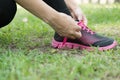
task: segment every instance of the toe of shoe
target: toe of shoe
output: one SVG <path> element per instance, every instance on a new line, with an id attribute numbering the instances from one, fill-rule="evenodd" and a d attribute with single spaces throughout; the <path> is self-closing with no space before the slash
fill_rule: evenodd
<path id="1" fill-rule="evenodd" d="M 114 41 L 114 39 L 108 38 L 104 39 L 103 39 L 94 43 L 92 46 L 99 47 L 104 47 L 110 45 L 112 45 Z"/>

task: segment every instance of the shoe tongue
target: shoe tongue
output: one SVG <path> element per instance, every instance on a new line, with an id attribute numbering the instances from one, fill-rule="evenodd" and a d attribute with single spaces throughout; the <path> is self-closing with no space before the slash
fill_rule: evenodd
<path id="1" fill-rule="evenodd" d="M 78 24 L 83 30 L 87 30 L 87 32 L 90 32 L 92 34 L 96 33 L 91 30 L 85 25 L 83 20 L 82 20 L 78 22 Z"/>

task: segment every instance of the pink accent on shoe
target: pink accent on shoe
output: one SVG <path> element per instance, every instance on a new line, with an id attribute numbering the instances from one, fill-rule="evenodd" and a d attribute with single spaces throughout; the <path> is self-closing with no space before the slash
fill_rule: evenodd
<path id="1" fill-rule="evenodd" d="M 105 50 L 109 50 L 117 46 L 117 42 L 115 40 L 111 45 L 103 47 L 99 47 L 100 52 L 101 51 Z"/>
<path id="2" fill-rule="evenodd" d="M 66 36 L 63 41 L 62 45 L 63 47 L 66 42 L 67 40 Z"/>
<path id="3" fill-rule="evenodd" d="M 81 28 L 83 30 L 87 30 L 87 32 L 90 32 L 92 34 L 96 33 L 91 30 L 85 25 L 83 20 L 82 19 L 79 23 L 78 21 L 78 24 Z"/>
<path id="4" fill-rule="evenodd" d="M 81 44 L 72 43 L 68 42 L 64 43 L 64 44 L 63 46 L 63 42 L 59 42 L 53 39 L 52 44 L 53 47 L 55 48 L 62 49 L 66 48 L 73 49 L 79 49 L 84 50 L 93 51 L 94 49 L 94 47 L 81 45 Z M 98 50 L 103 51 L 104 50 L 108 50 L 114 48 L 117 44 L 116 40 L 115 42 L 114 40 L 113 44 L 112 44 L 108 46 L 102 47 L 98 47 Z"/>

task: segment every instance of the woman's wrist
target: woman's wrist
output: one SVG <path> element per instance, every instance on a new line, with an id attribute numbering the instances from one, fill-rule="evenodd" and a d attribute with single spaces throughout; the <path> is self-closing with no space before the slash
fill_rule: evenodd
<path id="1" fill-rule="evenodd" d="M 54 24 L 56 20 L 57 21 L 58 20 L 60 15 L 59 14 L 58 12 L 55 12 L 51 15 L 46 17 L 47 19 L 46 20 L 48 21 L 44 21 L 49 24 Z"/>

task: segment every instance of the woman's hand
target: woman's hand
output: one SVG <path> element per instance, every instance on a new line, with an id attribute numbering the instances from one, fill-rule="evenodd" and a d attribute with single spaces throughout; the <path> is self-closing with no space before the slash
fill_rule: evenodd
<path id="1" fill-rule="evenodd" d="M 77 23 L 72 17 L 67 15 L 63 13 L 59 13 L 59 15 L 55 17 L 56 18 L 50 21 L 53 21 L 49 23 L 51 23 L 51 27 L 52 25 L 54 29 L 60 36 L 71 38 L 71 39 L 80 38 L 81 36 L 81 31 L 80 33 L 81 28 L 77 25 Z"/>
<path id="2" fill-rule="evenodd" d="M 65 0 L 66 4 L 70 11 L 72 16 L 75 20 L 77 20 L 82 21 L 80 20 L 84 21 L 84 22 L 87 26 L 87 19 L 83 12 L 82 11 L 79 6 L 75 1 L 76 0 Z"/>

